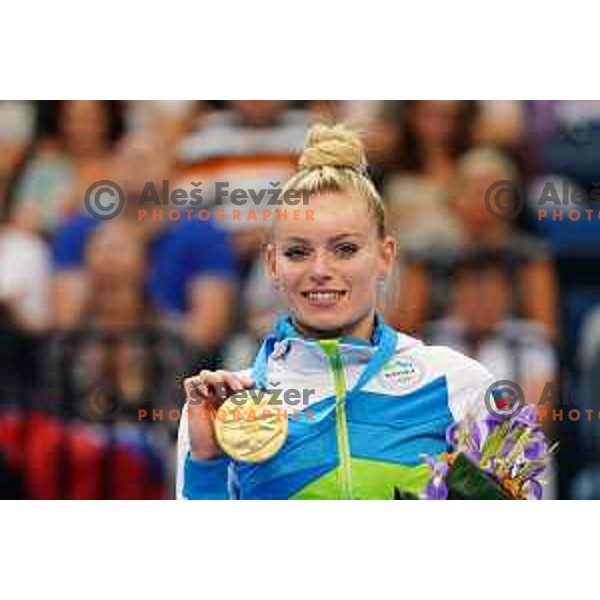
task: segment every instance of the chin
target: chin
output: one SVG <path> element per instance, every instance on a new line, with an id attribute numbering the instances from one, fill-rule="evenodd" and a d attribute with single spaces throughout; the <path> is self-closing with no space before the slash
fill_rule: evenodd
<path id="1" fill-rule="evenodd" d="M 299 313 L 297 317 L 299 324 L 305 328 L 308 329 L 320 332 L 328 332 L 337 333 L 350 327 L 353 322 L 352 318 L 342 318 L 339 314 L 323 315 L 305 314 Z"/>

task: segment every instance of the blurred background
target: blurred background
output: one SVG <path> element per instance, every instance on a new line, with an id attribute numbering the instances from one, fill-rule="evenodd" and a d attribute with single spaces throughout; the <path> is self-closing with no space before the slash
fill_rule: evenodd
<path id="1" fill-rule="evenodd" d="M 261 223 L 165 219 L 139 220 L 134 207 L 147 181 L 183 187 L 202 180 L 204 207 L 211 206 L 211 182 L 228 181 L 231 189 L 268 189 L 271 181 L 284 182 L 293 171 L 308 127 L 315 121 L 342 121 L 361 132 L 368 152 L 370 172 L 387 205 L 389 229 L 400 245 L 396 271 L 381 299 L 381 309 L 392 326 L 432 343 L 449 345 L 482 361 L 498 378 L 518 381 L 530 402 L 544 402 L 548 435 L 560 443 L 551 498 L 600 498 L 600 206 L 592 191 L 600 189 L 600 101 L 0 101 L 0 498 L 172 498 L 174 451 L 183 378 L 204 368 L 247 366 L 281 308 L 259 261 L 264 231 Z M 127 197 L 124 211 L 112 220 L 99 220 L 87 213 L 82 200 L 91 183 L 104 179 L 118 182 Z M 512 182 L 521 195 L 503 200 L 523 208 L 510 219 L 498 218 L 486 208 L 486 191 L 497 181 Z M 564 208 L 590 209 L 591 219 L 538 219 L 538 200 L 550 182 Z M 586 207 L 572 202 L 573 191 L 590 198 Z"/>

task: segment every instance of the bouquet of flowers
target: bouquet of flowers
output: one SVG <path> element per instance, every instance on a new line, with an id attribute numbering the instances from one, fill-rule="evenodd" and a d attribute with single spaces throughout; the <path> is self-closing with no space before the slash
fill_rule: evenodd
<path id="1" fill-rule="evenodd" d="M 481 422 L 468 418 L 449 427 L 446 433 L 447 442 L 452 450 L 437 457 L 422 456 L 430 471 L 430 480 L 420 497 L 424 499 L 541 499 L 543 490 L 541 477 L 546 467 L 549 455 L 554 451 L 556 446 L 548 448 L 541 425 L 537 422 L 537 412 L 534 406 L 526 406 L 519 414 L 509 419 L 492 416 Z M 395 487 L 395 499 L 417 499 L 417 498 Z"/>

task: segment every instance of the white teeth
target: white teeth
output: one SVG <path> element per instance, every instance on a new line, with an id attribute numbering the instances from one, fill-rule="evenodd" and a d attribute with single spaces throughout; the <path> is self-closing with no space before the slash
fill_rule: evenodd
<path id="1" fill-rule="evenodd" d="M 343 294 L 339 292 L 309 292 L 307 297 L 311 300 L 316 301 L 331 301 L 338 300 Z"/>

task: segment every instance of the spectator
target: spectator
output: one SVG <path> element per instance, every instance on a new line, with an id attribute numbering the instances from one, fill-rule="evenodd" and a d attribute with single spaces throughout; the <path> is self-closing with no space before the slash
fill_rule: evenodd
<path id="1" fill-rule="evenodd" d="M 543 326 L 549 339 L 553 339 L 557 332 L 557 292 L 553 262 L 544 244 L 537 239 L 515 232 L 510 222 L 495 216 L 487 209 L 484 199 L 487 191 L 494 182 L 505 180 L 516 181 L 516 170 L 510 161 L 499 151 L 488 148 L 475 148 L 464 155 L 457 168 L 453 207 L 459 223 L 458 236 L 455 242 L 445 240 L 408 252 L 400 283 L 400 303 L 390 312 L 390 320 L 403 330 L 417 330 L 426 319 L 439 316 L 443 311 L 448 291 L 449 277 L 453 265 L 466 253 L 485 250 L 496 252 L 498 259 L 511 271 L 513 296 L 513 313 Z"/>
<path id="2" fill-rule="evenodd" d="M 162 190 L 162 181 L 168 177 L 170 164 L 157 139 L 138 134 L 124 140 L 115 159 L 117 180 L 121 182 L 127 198 L 125 209 L 116 219 L 135 224 L 147 240 L 149 261 L 147 280 L 147 295 L 163 316 L 173 324 L 199 352 L 213 352 L 224 340 L 228 332 L 235 288 L 235 271 L 227 237 L 209 221 L 193 220 L 166 221 L 161 219 L 139 221 L 137 213 L 137 203 L 146 181 L 155 182 L 157 189 Z M 72 327 L 80 322 L 90 292 L 83 269 L 85 249 L 93 231 L 103 222 L 83 212 L 70 219 L 56 235 L 53 246 L 55 268 L 54 285 L 57 325 L 62 328 Z"/>
<path id="3" fill-rule="evenodd" d="M 166 493 L 170 425 L 174 435 L 176 422 L 169 421 L 163 413 L 159 421 L 146 416 L 177 408 L 177 398 L 173 395 L 174 382 L 185 374 L 186 352 L 179 339 L 162 326 L 145 294 L 145 244 L 140 228 L 131 223 L 119 221 L 103 225 L 94 231 L 86 248 L 84 269 L 90 292 L 82 321 L 76 329 L 54 339 L 47 368 L 48 386 L 58 403 L 58 413 L 65 423 L 61 444 L 55 444 L 54 462 L 48 462 L 45 472 L 55 470 L 59 496 L 71 498 L 138 498 L 161 497 Z"/>
<path id="4" fill-rule="evenodd" d="M 505 269 L 500 256 L 486 251 L 467 256 L 453 266 L 448 313 L 444 318 L 430 323 L 426 329 L 425 338 L 432 344 L 449 346 L 474 358 L 494 373 L 498 381 L 503 380 L 514 381 L 521 387 L 526 401 L 544 407 L 544 423 L 550 439 L 555 436 L 552 418 L 554 405 L 548 401 L 547 390 L 554 389 L 557 375 L 558 363 L 556 353 L 539 324 L 514 317 L 511 310 L 512 300 L 512 284 L 510 271 Z M 547 482 L 544 492 L 544 499 L 556 498 L 555 466 L 553 462 L 546 476 Z"/>
<path id="5" fill-rule="evenodd" d="M 415 101 L 406 103 L 402 110 L 398 145 L 395 165 L 396 173 L 390 176 L 384 192 L 389 209 L 391 230 L 405 248 L 417 245 L 426 246 L 435 241 L 455 241 L 457 236 L 457 222 L 448 207 L 450 186 L 454 178 L 459 157 L 472 142 L 476 111 L 475 103 L 463 101 Z"/>
<path id="6" fill-rule="evenodd" d="M 42 384 L 42 351 L 50 320 L 49 292 L 50 276 L 50 264 L 49 253 L 44 242 L 28 232 L 0 220 L 0 478 L 2 482 L 0 497 L 22 497 L 26 495 L 25 481 L 23 476 L 25 427 L 26 418 L 33 403 L 33 398 Z M 4 208 L 0 201 L 0 209 Z"/>
<path id="7" fill-rule="evenodd" d="M 273 182 L 282 183 L 289 177 L 296 165 L 298 153 L 302 145 L 309 121 L 309 115 L 303 111 L 288 109 L 286 101 L 230 101 L 227 110 L 218 112 L 206 120 L 204 128 L 189 135 L 181 144 L 178 156 L 182 179 L 188 187 L 191 181 L 202 181 L 206 199 L 210 201 L 215 182 L 228 182 L 230 189 L 270 189 Z M 247 275 L 261 247 L 266 223 L 247 222 L 243 217 L 241 221 L 223 220 L 222 225 L 233 230 L 233 239 L 242 274 Z M 235 208 L 242 211 L 242 217 L 257 207 L 253 202 Z M 227 201 L 222 208 L 227 209 L 230 205 Z M 266 195 L 265 204 L 270 199 Z"/>
<path id="8" fill-rule="evenodd" d="M 453 266 L 448 311 L 444 317 L 429 324 L 426 328 L 426 336 L 431 343 L 450 346 L 480 361 L 500 379 L 515 381 L 521 386 L 528 401 L 535 403 L 540 399 L 547 383 L 556 380 L 557 360 L 554 349 L 548 342 L 542 327 L 534 322 L 516 318 L 512 311 L 512 281 L 510 271 L 505 268 L 499 255 L 494 252 L 481 252 L 464 257 Z"/>
<path id="9" fill-rule="evenodd" d="M 42 232 L 51 232 L 69 216 L 75 213 L 84 190 L 94 181 L 106 179 L 111 146 L 122 133 L 120 106 L 117 102 L 99 101 L 62 101 L 55 106 L 55 125 L 51 126 L 51 132 L 42 132 L 21 175 L 15 190 L 14 221 L 20 225 Z"/>
<path id="10" fill-rule="evenodd" d="M 526 114 L 525 103 L 521 101 L 505 100 L 488 100 L 479 102 L 480 108 L 475 130 L 475 139 L 478 145 L 491 145 L 508 150 L 518 150 L 522 144 L 526 123 Z"/>
<path id="11" fill-rule="evenodd" d="M 0 225 L 0 389 L 0 396 L 10 393 L 17 396 L 32 388 L 36 379 L 37 350 L 40 338 L 47 332 L 50 321 L 49 290 L 50 278 L 50 259 L 45 243 L 32 234 L 7 224 Z"/>
<path id="12" fill-rule="evenodd" d="M 137 132 L 152 133 L 160 136 L 169 147 L 173 147 L 186 135 L 196 127 L 200 127 L 203 120 L 211 111 L 206 102 L 190 100 L 137 100 L 135 101 L 127 101 L 126 108 L 126 123 L 128 132 Z"/>
<path id="13" fill-rule="evenodd" d="M 28 101 L 4 101 L 0 102 L 0 198 L 10 198 L 14 181 L 24 160 L 33 136 L 35 113 L 33 103 Z"/>

